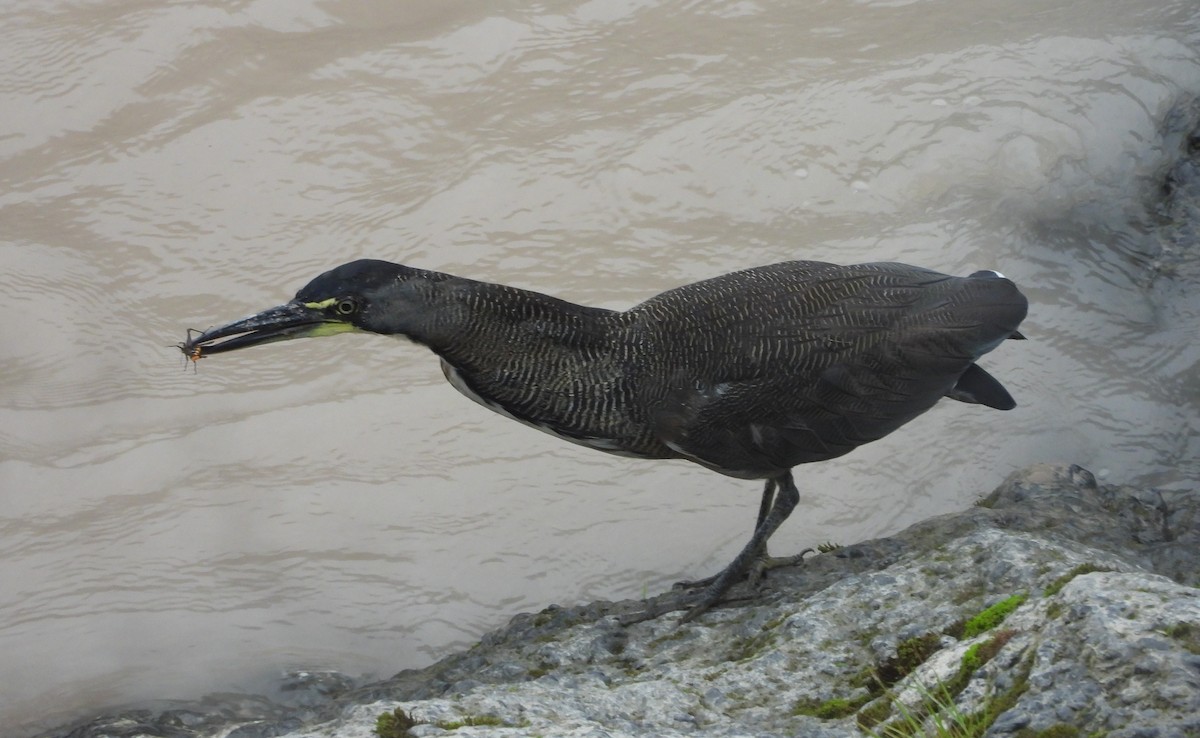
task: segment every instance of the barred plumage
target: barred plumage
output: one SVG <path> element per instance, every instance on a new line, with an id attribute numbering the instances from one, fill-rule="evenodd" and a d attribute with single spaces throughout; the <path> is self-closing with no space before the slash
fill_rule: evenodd
<path id="1" fill-rule="evenodd" d="M 880 263 L 843 266 L 811 261 L 794 261 L 743 270 L 670 290 L 622 312 L 582 306 L 535 292 L 379 261 L 360 259 L 318 276 L 288 304 L 203 334 L 180 345 L 186 353 L 202 347 L 204 356 L 268 341 L 331 332 L 328 324 L 408 337 L 437 352 L 448 380 L 465 395 L 507 416 L 560 437 L 607 452 L 650 459 L 683 458 L 736 478 L 767 479 L 760 514 L 751 543 L 705 590 L 686 616 L 689 620 L 710 606 L 765 553 L 766 541 L 799 499 L 790 471 L 796 465 L 833 458 L 887 435 L 945 397 L 1007 410 L 1016 404 L 1001 385 L 974 362 L 1008 338 L 1020 338 L 1017 328 L 1027 313 L 1027 300 L 1009 280 L 994 272 L 978 272 L 963 279 L 904 264 Z"/>

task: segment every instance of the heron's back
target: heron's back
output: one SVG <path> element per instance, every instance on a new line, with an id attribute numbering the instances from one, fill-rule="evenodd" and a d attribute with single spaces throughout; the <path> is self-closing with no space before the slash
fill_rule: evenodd
<path id="1" fill-rule="evenodd" d="M 668 291 L 624 313 L 638 351 L 633 364 L 639 402 L 656 437 L 677 453 L 730 475 L 766 477 L 801 463 L 832 458 L 885 435 L 925 411 L 948 393 L 978 358 L 1012 335 L 1027 312 L 1026 300 L 1009 280 L 992 275 L 960 278 L 902 264 L 883 263 L 842 266 L 818 262 L 796 261 L 745 270 Z"/>

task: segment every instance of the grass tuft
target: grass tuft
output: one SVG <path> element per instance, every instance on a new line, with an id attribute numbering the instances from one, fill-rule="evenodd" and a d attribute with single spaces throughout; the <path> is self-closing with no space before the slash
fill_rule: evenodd
<path id="1" fill-rule="evenodd" d="M 381 713 L 377 718 L 374 731 L 379 738 L 412 738 L 409 730 L 417 724 L 402 708 L 397 707 L 394 711 Z"/>

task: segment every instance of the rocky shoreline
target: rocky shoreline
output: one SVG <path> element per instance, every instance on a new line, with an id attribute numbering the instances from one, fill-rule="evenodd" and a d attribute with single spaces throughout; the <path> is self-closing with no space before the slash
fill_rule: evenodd
<path id="1" fill-rule="evenodd" d="M 520 615 L 464 652 L 377 683 L 356 686 L 340 674 L 292 674 L 280 700 L 222 694 L 194 703 L 115 713 L 45 734 L 57 738 L 117 737 L 214 738 L 421 736 L 802 736 L 923 735 L 1178 737 L 1200 736 L 1200 492 L 1102 485 L 1080 467 L 1040 465 L 1015 474 L 974 508 L 922 522 L 896 535 L 811 556 L 804 565 L 773 571 L 758 598 L 733 602 L 681 627 L 678 612 L 623 628 L 618 618 L 645 608 L 645 601 L 603 602 Z M 935 724 L 961 726 L 961 732 L 922 732 Z M 662 604 L 681 595 L 669 591 L 653 601 Z"/>
<path id="2" fill-rule="evenodd" d="M 772 571 L 758 598 L 732 602 L 680 627 L 678 612 L 623 628 L 618 621 L 647 607 L 646 601 L 602 602 L 519 615 L 471 648 L 428 667 L 362 686 L 341 674 L 308 672 L 289 675 L 278 698 L 218 694 L 200 701 L 119 711 L 44 734 L 48 738 L 210 738 L 472 736 L 664 737 L 927 735 L 1035 738 L 1198 738 L 1200 732 L 1200 479 L 1187 490 L 1157 490 L 1102 484 L 1081 467 L 1039 465 L 1014 474 L 973 509 L 921 522 L 894 536 L 824 552 L 800 566 Z M 1146 257 L 1145 281 L 1166 321 L 1175 320 L 1175 302 L 1194 299 L 1160 276 L 1194 279 L 1200 185 L 1200 104 L 1191 98 L 1173 107 L 1164 124 L 1164 145 L 1171 160 L 1148 211 L 1147 230 L 1156 233 L 1156 247 Z M 649 604 L 669 605 L 679 593 L 664 593 Z"/>

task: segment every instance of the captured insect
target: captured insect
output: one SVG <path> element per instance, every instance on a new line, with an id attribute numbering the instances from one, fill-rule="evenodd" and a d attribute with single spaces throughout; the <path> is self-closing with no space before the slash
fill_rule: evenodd
<path id="1" fill-rule="evenodd" d="M 197 344 L 193 344 L 192 337 L 192 333 L 203 334 L 203 331 L 188 328 L 187 331 L 187 340 L 182 343 L 175 344 L 175 347 L 179 348 L 185 357 L 185 369 L 189 358 L 192 363 L 194 373 L 196 370 L 196 364 L 203 356 L 203 347 Z"/>

